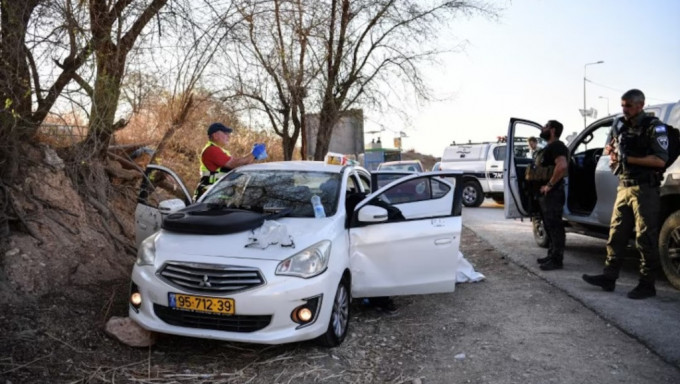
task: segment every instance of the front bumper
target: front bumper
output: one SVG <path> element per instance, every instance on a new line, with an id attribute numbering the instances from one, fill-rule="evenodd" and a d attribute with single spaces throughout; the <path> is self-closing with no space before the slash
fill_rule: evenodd
<path id="1" fill-rule="evenodd" d="M 307 279 L 285 276 L 277 276 L 273 273 L 278 262 L 266 260 L 248 260 L 249 264 L 243 267 L 259 268 L 266 281 L 265 285 L 234 294 L 220 295 L 191 292 L 171 285 L 158 277 L 153 266 L 135 266 L 132 275 L 132 281 L 142 296 L 142 302 L 139 308 L 130 307 L 129 314 L 132 319 L 146 329 L 157 332 L 192 337 L 252 343 L 275 344 L 294 342 L 312 339 L 324 333 L 328 326 L 334 298 L 341 277 L 328 270 L 320 275 Z M 188 312 L 174 310 L 168 307 L 168 292 L 202 296 L 225 297 L 235 300 L 235 316 L 219 315 L 207 316 L 212 319 L 198 328 L 193 326 L 173 325 L 161 319 L 158 315 L 164 313 L 163 317 L 167 319 L 174 314 L 180 316 Z M 314 321 L 303 326 L 291 320 L 291 314 L 294 309 L 305 304 L 305 299 L 320 295 L 320 307 Z M 235 322 L 248 323 L 257 322 L 252 328 L 245 327 L 246 332 L 218 330 L 213 328 L 234 329 L 230 326 L 222 327 L 215 324 Z M 236 266 L 244 260 L 233 259 L 225 262 Z M 182 321 L 169 321 L 178 324 L 186 324 Z"/>

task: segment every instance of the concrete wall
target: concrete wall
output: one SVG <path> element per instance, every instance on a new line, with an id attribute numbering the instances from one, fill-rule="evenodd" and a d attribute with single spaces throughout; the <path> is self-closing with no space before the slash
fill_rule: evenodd
<path id="1" fill-rule="evenodd" d="M 359 109 L 357 110 L 351 110 L 343 113 L 340 119 L 336 124 L 333 130 L 328 151 L 357 156 L 364 152 L 363 110 Z M 313 158 L 318 130 L 319 118 L 319 114 L 306 114 L 307 134 L 307 151 L 306 158 L 309 159 Z"/>

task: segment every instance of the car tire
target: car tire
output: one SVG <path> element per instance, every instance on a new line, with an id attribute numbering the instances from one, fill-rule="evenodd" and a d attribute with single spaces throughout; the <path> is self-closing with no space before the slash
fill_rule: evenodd
<path id="1" fill-rule="evenodd" d="M 548 248 L 549 244 L 549 241 L 542 219 L 536 217 L 532 217 L 532 223 L 533 233 L 534 239 L 537 245 L 542 248 Z"/>
<path id="2" fill-rule="evenodd" d="M 479 207 L 483 202 L 484 198 L 484 194 L 481 186 L 478 181 L 474 180 L 468 180 L 464 182 L 463 189 L 463 193 L 462 200 L 464 206 L 469 207 Z"/>
<path id="3" fill-rule="evenodd" d="M 660 260 L 664 273 L 671 284 L 678 289 L 680 289 L 680 211 L 675 211 L 665 220 L 660 232 L 659 241 L 659 248 Z"/>
<path id="4" fill-rule="evenodd" d="M 351 295 L 350 295 L 348 279 L 345 277 L 340 282 L 338 286 L 332 306 L 328 327 L 325 333 L 317 339 L 319 344 L 326 347 L 335 347 L 341 344 L 344 340 L 348 332 L 350 319 L 350 309 Z"/>

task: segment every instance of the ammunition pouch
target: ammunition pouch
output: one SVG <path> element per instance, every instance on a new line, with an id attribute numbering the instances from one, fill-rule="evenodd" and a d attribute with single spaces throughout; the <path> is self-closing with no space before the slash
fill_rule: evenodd
<path id="1" fill-rule="evenodd" d="M 555 166 L 542 166 L 534 164 L 531 164 L 527 169 L 525 174 L 525 178 L 527 181 L 546 182 L 550 180 L 554 171 Z"/>
<path id="2" fill-rule="evenodd" d="M 527 167 L 525 175 L 525 180 L 535 182 L 546 182 L 550 180 L 554 171 L 554 165 L 542 166 L 544 154 L 542 150 L 537 153 L 534 162 Z"/>

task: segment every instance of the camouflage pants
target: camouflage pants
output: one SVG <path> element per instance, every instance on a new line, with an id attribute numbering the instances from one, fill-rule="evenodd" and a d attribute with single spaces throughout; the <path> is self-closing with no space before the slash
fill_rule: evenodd
<path id="1" fill-rule="evenodd" d="M 620 185 L 617 189 L 617 195 L 611 220 L 609 238 L 607 244 L 607 258 L 605 263 L 604 274 L 613 279 L 618 278 L 625 250 L 633 230 L 636 232 L 635 245 L 641 256 L 640 267 L 640 281 L 654 282 L 660 268 L 658 242 L 658 221 L 660 210 L 659 188 L 651 185 L 643 185 L 626 187 Z"/>

